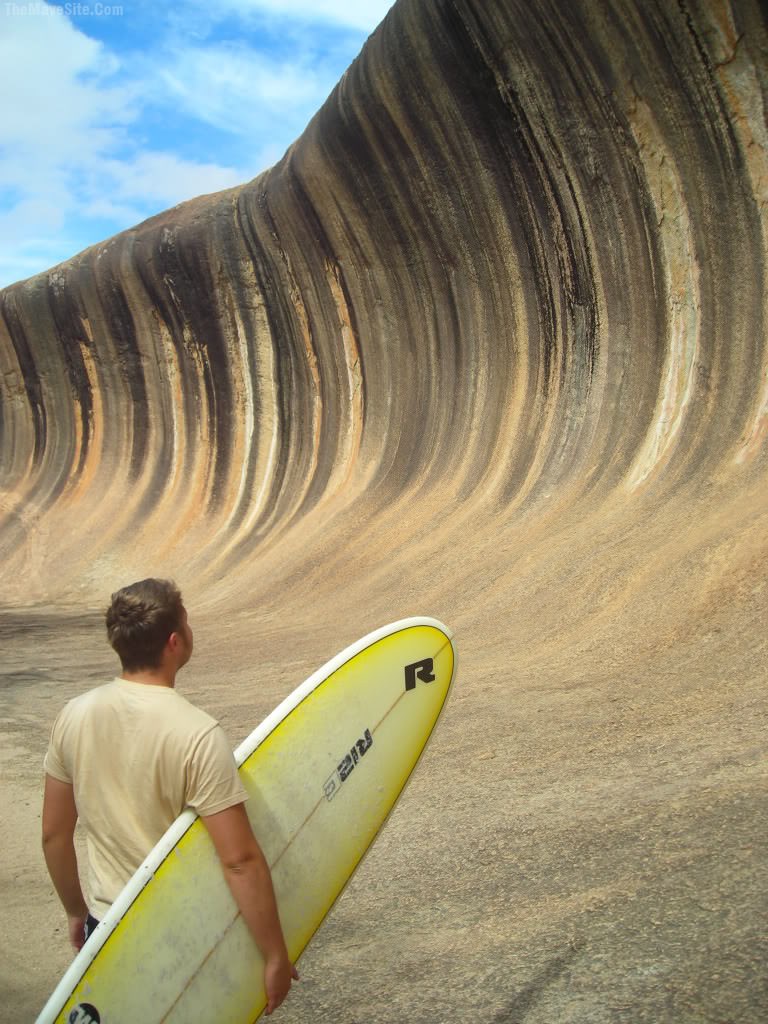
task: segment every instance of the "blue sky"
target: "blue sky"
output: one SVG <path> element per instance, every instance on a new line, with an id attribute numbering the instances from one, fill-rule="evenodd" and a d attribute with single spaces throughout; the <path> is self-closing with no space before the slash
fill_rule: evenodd
<path id="1" fill-rule="evenodd" d="M 166 5 L 160 0 L 87 1 L 60 4 L 0 0 L 0 287 L 45 270 L 89 246 L 183 200 L 245 182 L 276 162 L 302 131 L 388 10 L 394 0 L 182 0 Z"/>

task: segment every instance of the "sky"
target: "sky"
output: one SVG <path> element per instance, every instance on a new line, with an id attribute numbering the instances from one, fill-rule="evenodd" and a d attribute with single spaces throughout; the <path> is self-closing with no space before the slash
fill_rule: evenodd
<path id="1" fill-rule="evenodd" d="M 50 4 L 39 1 L 0 0 L 0 287 L 41 272 L 96 243 L 186 199 L 244 183 L 275 163 L 304 129 L 391 6 L 394 0 L 173 0 L 109 0 Z"/>

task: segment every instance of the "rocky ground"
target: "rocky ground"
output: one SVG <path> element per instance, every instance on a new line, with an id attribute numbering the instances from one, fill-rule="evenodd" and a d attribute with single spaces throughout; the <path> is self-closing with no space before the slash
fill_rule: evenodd
<path id="1" fill-rule="evenodd" d="M 684 572 L 646 570 L 642 590 L 625 589 L 608 626 L 578 610 L 579 591 L 553 585 L 549 615 L 520 597 L 518 621 L 500 625 L 490 591 L 485 616 L 462 608 L 459 594 L 434 610 L 455 627 L 459 664 L 454 694 L 427 754 L 383 833 L 300 962 L 302 979 L 279 1014 L 285 1022 L 446 1022 L 614 1024 L 758 1024 L 768 1003 L 766 921 L 766 642 L 756 628 L 766 617 L 764 586 L 739 587 L 739 565 L 755 558 L 755 535 L 744 529 L 745 540 L 717 582 L 718 600 L 692 625 Z M 70 958 L 62 918 L 39 852 L 41 763 L 52 719 L 63 700 L 113 673 L 114 665 L 96 609 L 77 613 L 14 610 L 0 616 L 3 649 L 2 808 L 7 824 L 0 888 L 10 926 L 2 934 L 0 1020 L 32 1020 Z M 184 693 L 220 718 L 234 743 L 300 681 L 344 645 L 392 615 L 391 595 L 355 617 L 351 609 L 326 632 L 327 601 L 294 626 L 263 620 L 252 608 L 226 612 L 192 605 L 197 653 L 179 681 Z M 541 567 L 516 584 L 531 594 L 545 582 Z"/>

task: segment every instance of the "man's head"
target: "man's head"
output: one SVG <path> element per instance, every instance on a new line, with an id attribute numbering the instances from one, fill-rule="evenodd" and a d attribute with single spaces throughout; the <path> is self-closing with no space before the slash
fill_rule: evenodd
<path id="1" fill-rule="evenodd" d="M 178 668 L 191 656 L 192 638 L 180 592 L 173 582 L 150 578 L 132 584 L 114 593 L 106 613 L 106 625 L 109 642 L 120 658 L 123 670 L 130 671 L 159 667 L 170 639 L 176 633 L 177 649 L 181 651 Z"/>

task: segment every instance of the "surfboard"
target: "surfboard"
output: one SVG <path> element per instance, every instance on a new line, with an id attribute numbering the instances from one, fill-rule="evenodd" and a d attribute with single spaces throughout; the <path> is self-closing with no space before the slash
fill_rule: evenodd
<path id="1" fill-rule="evenodd" d="M 341 893 L 390 814 L 422 754 L 448 697 L 455 671 L 455 653 L 449 628 L 433 618 L 420 617 L 401 620 L 375 631 L 343 651 L 294 690 L 234 752 L 248 796 L 246 810 L 270 866 L 289 955 L 295 963 Z M 203 822 L 190 810 L 185 810 L 151 852 L 76 957 L 39 1016 L 37 1024 L 252 1024 L 266 1008 L 262 959 L 230 893 Z"/>

